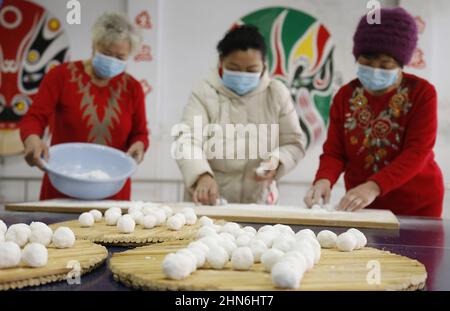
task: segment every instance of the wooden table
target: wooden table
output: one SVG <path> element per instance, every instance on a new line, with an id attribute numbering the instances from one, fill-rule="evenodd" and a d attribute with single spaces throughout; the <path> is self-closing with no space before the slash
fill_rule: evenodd
<path id="1" fill-rule="evenodd" d="M 418 260 L 426 266 L 428 273 L 427 290 L 450 290 L 450 221 L 430 218 L 400 217 L 400 230 L 362 229 L 368 239 L 368 246 L 386 250 Z M 56 283 L 35 288 L 28 288 L 25 290 L 81 290 L 92 291 L 129 290 L 128 288 L 114 281 L 111 273 L 104 264 L 103 266 L 81 278 L 81 285 L 69 285 L 64 282 Z M 74 219 L 78 216 L 71 214 L 49 213 L 13 212 L 3 211 L 0 206 L 0 219 L 4 220 L 8 225 L 20 222 L 42 221 L 46 223 L 51 223 Z M 112 247 L 108 248 L 110 254 L 127 250 L 129 248 Z M 327 227 L 311 227 L 315 231 L 324 229 Z M 291 226 L 296 231 L 305 226 Z M 330 228 L 334 231 L 340 232 L 346 229 Z"/>

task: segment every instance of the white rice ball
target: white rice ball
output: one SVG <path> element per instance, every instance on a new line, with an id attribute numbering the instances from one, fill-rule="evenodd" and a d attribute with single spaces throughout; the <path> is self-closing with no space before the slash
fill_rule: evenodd
<path id="1" fill-rule="evenodd" d="M 265 225 L 263 226 L 258 229 L 258 233 L 266 232 L 270 231 L 268 232 L 278 231 L 271 225 Z"/>
<path id="2" fill-rule="evenodd" d="M 214 229 L 209 226 L 203 226 L 205 227 L 201 227 L 197 232 L 197 235 L 196 233 L 197 238 L 201 238 L 207 236 L 213 235 L 217 235 L 217 233 Z"/>
<path id="3" fill-rule="evenodd" d="M 354 250 L 357 245 L 357 240 L 354 235 L 350 232 L 344 232 L 337 237 L 336 244 L 338 250 L 345 252 L 350 252 Z"/>
<path id="4" fill-rule="evenodd" d="M 102 213 L 98 210 L 96 209 L 92 209 L 94 210 L 90 210 L 89 213 L 91 213 L 94 218 L 95 223 L 96 222 L 100 222 L 101 221 L 103 217 Z"/>
<path id="5" fill-rule="evenodd" d="M 167 226 L 169 230 L 178 231 L 182 229 L 185 223 L 184 218 L 177 216 L 177 213 L 176 215 L 169 217 L 169 218 L 166 223 Z"/>
<path id="6" fill-rule="evenodd" d="M 228 262 L 229 258 L 228 254 L 224 248 L 219 246 L 209 246 L 209 251 L 206 257 L 206 260 L 209 265 L 214 269 L 223 269 L 223 268 L 226 264 Z"/>
<path id="7" fill-rule="evenodd" d="M 48 259 L 48 253 L 47 248 L 43 245 L 39 243 L 29 243 L 23 248 L 21 256 L 22 260 L 25 264 L 26 265 L 30 267 L 42 267 L 46 265 L 47 265 Z"/>
<path id="8" fill-rule="evenodd" d="M 195 272 L 197 268 L 197 258 L 194 254 L 192 250 L 187 248 L 184 248 L 179 250 L 175 253 L 180 254 L 182 254 L 189 258 L 189 262 L 188 260 L 190 266 L 189 268 L 191 273 Z"/>
<path id="9" fill-rule="evenodd" d="M 94 217 L 91 213 L 87 212 L 83 212 L 79 217 L 78 220 L 81 227 L 90 227 L 94 226 L 95 221 Z"/>
<path id="10" fill-rule="evenodd" d="M 302 253 L 306 260 L 307 264 L 307 270 L 309 270 L 313 268 L 315 262 L 316 256 L 316 254 L 314 250 L 312 245 L 305 239 L 301 240 L 297 240 L 291 250 L 294 251 L 298 251 Z"/>
<path id="11" fill-rule="evenodd" d="M 141 212 L 141 214 L 143 209 L 142 205 L 134 205 L 130 207 L 129 207 L 127 211 L 128 214 L 131 214 L 135 212 Z"/>
<path id="12" fill-rule="evenodd" d="M 235 236 L 227 232 L 223 232 L 218 235 L 224 239 L 227 239 L 233 242 L 237 241 L 236 240 L 236 238 L 234 237 Z"/>
<path id="13" fill-rule="evenodd" d="M 187 248 L 187 249 L 193 253 L 196 258 L 196 267 L 198 268 L 203 267 L 206 261 L 206 257 L 207 251 L 205 251 L 201 246 L 197 246 L 195 245 Z"/>
<path id="14" fill-rule="evenodd" d="M 197 215 L 193 212 L 186 212 L 182 213 L 184 214 L 186 222 L 186 225 L 195 225 L 197 221 Z"/>
<path id="15" fill-rule="evenodd" d="M 161 207 L 160 205 L 160 209 L 164 211 L 166 215 L 166 218 L 168 218 L 175 214 L 174 213 L 171 207 L 166 205 L 162 205 Z"/>
<path id="16" fill-rule="evenodd" d="M 204 216 L 200 217 L 199 221 L 201 225 L 202 226 L 213 225 L 214 223 L 214 221 L 210 218 L 207 216 Z"/>
<path id="17" fill-rule="evenodd" d="M 321 255 L 321 247 L 319 242 L 315 239 L 309 238 L 310 237 L 305 237 L 301 239 L 297 239 L 297 242 L 295 243 L 299 243 L 300 241 L 304 241 L 310 244 L 314 252 L 314 261 L 315 265 L 320 259 Z"/>
<path id="18" fill-rule="evenodd" d="M 117 210 L 112 210 L 110 209 L 105 212 L 105 221 L 106 225 L 110 226 L 114 226 L 116 225 L 118 220 L 122 215 L 122 214 L 117 212 Z"/>
<path id="19" fill-rule="evenodd" d="M 22 247 L 28 243 L 30 235 L 31 235 L 31 231 L 28 225 L 21 223 L 17 223 L 19 224 L 14 224 L 10 226 L 6 232 L 5 237 L 5 241 L 8 241 L 16 243 L 19 247 Z"/>
<path id="20" fill-rule="evenodd" d="M 136 210 L 131 213 L 128 214 L 132 217 L 136 224 L 141 225 L 142 225 L 144 216 L 144 214 L 140 211 L 138 211 Z"/>
<path id="21" fill-rule="evenodd" d="M 55 246 L 57 248 L 69 248 L 73 246 L 75 242 L 75 236 L 73 232 L 70 228 L 66 227 L 62 226 L 64 227 L 58 227 L 55 231 L 52 238 L 52 242 Z"/>
<path id="22" fill-rule="evenodd" d="M 128 214 L 121 216 L 117 222 L 117 227 L 120 233 L 123 233 L 128 234 L 134 232 L 136 224 L 136 223 L 132 216 Z"/>
<path id="23" fill-rule="evenodd" d="M 329 230 L 323 230 L 318 233 L 317 238 L 322 248 L 335 248 L 336 246 L 337 235 L 333 232 Z"/>
<path id="24" fill-rule="evenodd" d="M 53 234 L 53 230 L 48 226 L 44 223 L 40 222 L 32 222 L 29 227 L 30 227 L 31 233 L 29 238 L 29 242 L 34 243 L 39 243 L 45 246 L 47 246 L 51 243 Z"/>
<path id="25" fill-rule="evenodd" d="M 282 224 L 277 224 L 273 226 L 279 233 L 286 234 L 295 235 L 295 233 L 290 226 L 289 226 Z"/>
<path id="26" fill-rule="evenodd" d="M 310 229 L 305 229 L 298 231 L 296 234 L 296 238 L 309 237 L 313 239 L 316 239 L 316 236 L 314 232 Z"/>
<path id="27" fill-rule="evenodd" d="M 261 262 L 261 257 L 264 252 L 268 249 L 265 243 L 262 241 L 258 239 L 254 239 L 248 245 L 252 252 L 254 258 L 254 262 L 257 263 Z"/>
<path id="28" fill-rule="evenodd" d="M 273 244 L 274 240 L 277 239 L 278 235 L 279 235 L 278 231 L 274 230 L 266 230 L 268 231 L 259 232 L 257 233 L 256 238 L 263 241 L 269 249 L 270 248 L 274 245 Z"/>
<path id="29" fill-rule="evenodd" d="M 204 252 L 205 256 L 207 255 L 209 251 L 209 247 L 206 244 L 201 241 L 194 241 L 190 243 L 189 242 L 188 248 L 199 248 Z"/>
<path id="30" fill-rule="evenodd" d="M 221 239 L 218 244 L 220 246 L 226 250 L 229 257 L 231 256 L 233 251 L 237 248 L 237 246 L 233 241 L 223 238 L 225 239 Z"/>
<path id="31" fill-rule="evenodd" d="M 190 258 L 184 254 L 177 253 L 169 253 L 163 260 L 161 266 L 162 266 L 162 270 L 165 276 L 170 279 L 179 280 L 183 279 L 190 275 L 191 271 Z"/>
<path id="32" fill-rule="evenodd" d="M 165 211 L 159 208 L 154 208 L 152 214 L 156 216 L 157 221 L 157 225 L 162 225 L 167 221 L 167 217 Z"/>
<path id="33" fill-rule="evenodd" d="M 228 222 L 224 224 L 221 229 L 221 232 L 227 232 L 232 234 L 238 230 L 241 229 L 239 224 L 238 224 L 234 222 Z"/>
<path id="34" fill-rule="evenodd" d="M 197 241 L 199 241 L 203 243 L 210 249 L 211 247 L 215 247 L 220 246 L 219 243 L 221 240 L 217 238 L 218 236 L 219 235 L 215 236 L 208 236 L 204 237 Z"/>
<path id="35" fill-rule="evenodd" d="M 286 253 L 285 253 L 281 259 L 279 260 L 282 261 L 290 261 L 295 265 L 296 269 L 297 270 L 301 272 L 302 274 L 308 270 L 308 261 L 303 253 L 299 251 L 290 251 Z"/>
<path id="36" fill-rule="evenodd" d="M 5 237 L 4 233 L 0 232 L 0 243 L 5 242 Z"/>
<path id="37" fill-rule="evenodd" d="M 0 220 L 0 235 L 1 233 L 5 234 L 7 230 L 7 226 L 3 220 Z"/>
<path id="38" fill-rule="evenodd" d="M 254 227 L 250 226 L 246 226 L 242 229 L 246 232 L 254 236 L 257 234 L 257 230 Z"/>
<path id="39" fill-rule="evenodd" d="M 248 246 L 252 239 L 252 237 L 248 235 L 240 235 L 236 240 L 236 245 L 239 247 Z"/>
<path id="40" fill-rule="evenodd" d="M 272 248 L 273 249 L 269 249 L 262 254 L 261 259 L 261 263 L 263 264 L 265 272 L 270 272 L 274 264 L 282 257 L 283 257 L 284 253 L 278 249 Z"/>
<path id="41" fill-rule="evenodd" d="M 9 268 L 15 267 L 19 265 L 21 260 L 21 252 L 20 248 L 16 243 L 12 242 L 0 242 L 0 269 Z"/>
<path id="42" fill-rule="evenodd" d="M 249 247 L 237 247 L 233 252 L 231 258 L 231 264 L 233 269 L 238 270 L 249 270 L 252 266 L 254 262 L 254 257 L 252 251 Z"/>
<path id="43" fill-rule="evenodd" d="M 108 209 L 105 212 L 105 217 L 107 212 L 108 214 L 108 210 L 110 212 L 115 212 L 121 214 L 122 214 L 122 209 L 119 207 L 112 207 Z"/>
<path id="44" fill-rule="evenodd" d="M 276 238 L 273 243 L 272 248 L 276 248 L 284 252 L 291 250 L 294 245 L 296 241 L 294 237 L 289 234 L 279 234 Z"/>
<path id="45" fill-rule="evenodd" d="M 145 229 L 150 229 L 155 227 L 157 222 L 155 217 L 152 215 L 147 215 L 143 217 L 142 224 Z"/>
<path id="46" fill-rule="evenodd" d="M 357 241 L 357 245 L 356 245 L 355 249 L 360 249 L 366 246 L 367 244 L 367 239 L 365 235 L 359 230 L 355 228 L 350 228 L 350 229 L 346 231 L 349 232 L 354 235 Z"/>
<path id="47" fill-rule="evenodd" d="M 288 261 L 279 261 L 272 267 L 271 274 L 272 284 L 279 288 L 284 288 L 295 289 L 299 287 L 303 274 L 295 268 L 295 265 Z"/>

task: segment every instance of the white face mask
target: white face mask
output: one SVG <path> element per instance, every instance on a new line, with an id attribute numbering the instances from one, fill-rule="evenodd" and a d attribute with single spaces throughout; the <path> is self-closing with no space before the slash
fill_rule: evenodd
<path id="1" fill-rule="evenodd" d="M 228 88 L 237 94 L 242 96 L 252 91 L 258 87 L 260 80 L 261 72 L 252 73 L 246 72 L 234 71 L 230 71 L 224 68 L 223 72 L 222 77 L 223 84 Z"/>
<path id="2" fill-rule="evenodd" d="M 364 87 L 370 91 L 378 91 L 389 88 L 391 86 L 397 81 L 400 69 L 398 68 L 390 70 L 375 68 L 369 66 L 358 64 L 358 68 L 357 73 L 358 78 Z"/>

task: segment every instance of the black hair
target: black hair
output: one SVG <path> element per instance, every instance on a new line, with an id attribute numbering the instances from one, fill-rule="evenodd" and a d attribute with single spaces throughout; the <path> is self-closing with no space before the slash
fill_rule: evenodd
<path id="1" fill-rule="evenodd" d="M 243 26 L 238 26 L 229 30 L 221 41 L 220 40 L 217 46 L 217 50 L 220 56 L 224 57 L 237 50 L 246 51 L 249 49 L 259 50 L 261 53 L 264 61 L 266 54 L 266 45 L 263 37 L 256 26 L 250 25 L 241 25 Z"/>

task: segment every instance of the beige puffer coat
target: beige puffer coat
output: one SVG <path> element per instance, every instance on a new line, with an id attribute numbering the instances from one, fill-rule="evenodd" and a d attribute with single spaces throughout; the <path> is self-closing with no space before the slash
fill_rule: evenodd
<path id="1" fill-rule="evenodd" d="M 213 175 L 218 184 L 220 195 L 230 203 L 256 203 L 261 201 L 261 197 L 266 193 L 267 183 L 254 181 L 255 171 L 262 160 L 273 154 L 281 162 L 276 176 L 277 180 L 295 167 L 299 160 L 303 158 L 305 151 L 305 140 L 288 90 L 282 82 L 269 78 L 266 72 L 261 78 L 259 86 L 253 91 L 243 96 L 239 96 L 223 85 L 217 69 L 213 69 L 208 79 L 203 81 L 198 87 L 194 89 L 183 112 L 182 123 L 185 127 L 184 134 L 177 136 L 176 141 L 178 150 L 190 150 L 189 155 L 196 154 L 197 158 L 187 156 L 176 160 L 183 176 L 186 188 L 185 200 L 191 201 L 190 193 L 200 175 L 207 172 Z M 206 135 L 194 135 L 194 118 L 202 119 L 202 126 L 215 124 L 219 124 L 225 133 L 222 137 L 213 131 Z M 237 135 L 224 129 L 227 124 L 232 126 L 239 124 L 246 126 L 260 125 L 258 136 L 252 135 Z M 226 141 L 223 154 L 228 151 L 228 156 L 224 155 L 224 159 L 211 158 L 211 154 L 219 154 L 218 149 L 211 146 L 223 146 L 223 141 Z M 267 152 L 259 152 L 256 157 L 249 151 L 256 146 L 268 146 L 268 148 L 259 148 Z M 269 131 L 273 123 L 279 131 Z M 268 127 L 266 133 L 262 127 Z M 233 144 L 233 148 L 228 148 L 229 144 Z M 275 139 L 269 140 L 270 134 Z M 240 152 L 241 158 L 235 156 Z M 260 144 L 265 140 L 265 145 Z"/>

